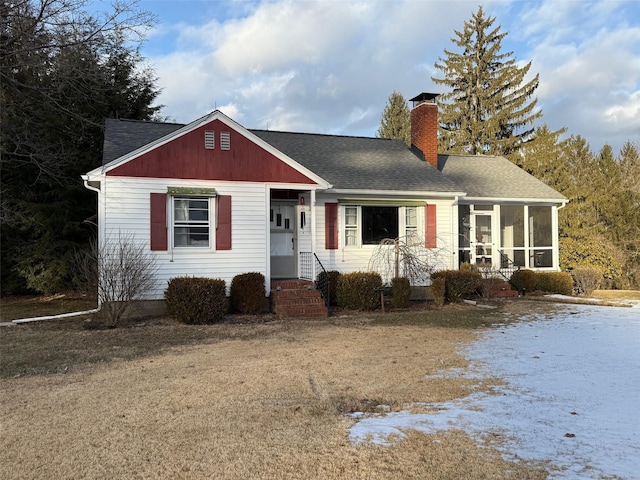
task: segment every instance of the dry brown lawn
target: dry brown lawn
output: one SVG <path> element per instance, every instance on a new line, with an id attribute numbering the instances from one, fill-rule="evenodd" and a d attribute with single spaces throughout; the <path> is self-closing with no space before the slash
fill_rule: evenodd
<path id="1" fill-rule="evenodd" d="M 441 402 L 468 395 L 472 388 L 490 388 L 498 380 L 488 380 L 479 386 L 477 381 L 459 378 L 427 377 L 445 369 L 465 367 L 468 361 L 457 353 L 460 346 L 473 340 L 478 330 L 409 322 L 374 315 L 308 322 L 281 321 L 251 325 L 225 325 L 226 334 L 203 342 L 173 346 L 152 355 L 73 368 L 66 373 L 18 375 L 0 380 L 1 417 L 0 470 L 3 479 L 121 478 L 228 479 L 318 478 L 329 479 L 539 479 L 548 476 L 542 466 L 506 461 L 496 449 L 457 430 L 431 435 L 411 432 L 392 446 L 350 443 L 347 431 L 354 421 L 345 413 L 358 410 L 374 411 L 380 403 L 398 410 L 415 402 Z M 86 331 L 87 335 L 103 335 L 102 331 Z"/>

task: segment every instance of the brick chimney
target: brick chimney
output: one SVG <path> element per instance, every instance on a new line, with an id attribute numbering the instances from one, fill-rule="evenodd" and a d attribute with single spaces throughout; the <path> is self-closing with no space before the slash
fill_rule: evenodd
<path id="1" fill-rule="evenodd" d="M 411 144 L 422 152 L 426 161 L 438 169 L 438 106 L 435 100 L 438 94 L 426 93 L 422 93 L 410 100 L 414 104 L 410 113 L 411 129 Z"/>

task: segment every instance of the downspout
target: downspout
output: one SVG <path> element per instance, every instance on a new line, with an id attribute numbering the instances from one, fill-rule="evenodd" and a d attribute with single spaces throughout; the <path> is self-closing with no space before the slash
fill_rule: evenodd
<path id="1" fill-rule="evenodd" d="M 101 308 L 100 303 L 97 308 L 89 310 L 77 312 L 73 312 L 61 314 L 45 316 L 36 317 L 20 319 L 12 320 L 12 322 L 10 323 L 17 324 L 35 322 L 39 321 L 52 320 L 92 314 L 100 312 Z"/>
<path id="2" fill-rule="evenodd" d="M 97 211 L 98 218 L 98 226 L 97 230 L 98 240 L 98 248 L 102 248 L 101 247 L 103 243 L 101 226 L 100 217 L 100 207 L 101 203 L 98 197 L 98 206 L 97 204 L 98 212 Z M 82 175 L 81 177 L 83 180 L 84 186 L 89 190 L 96 192 L 97 196 L 103 193 L 101 189 L 93 186 L 89 184 L 89 179 L 88 175 Z M 62 314 L 68 316 L 72 316 L 84 314 L 89 313 L 95 313 L 99 312 L 102 306 L 100 295 L 96 291 L 97 297 L 97 307 L 96 309 L 84 312 L 77 312 L 74 314 Z M 58 316 L 52 316 L 48 317 L 37 317 L 43 320 L 54 318 L 65 318 Z M 30 321 L 36 321 L 35 319 Z"/>

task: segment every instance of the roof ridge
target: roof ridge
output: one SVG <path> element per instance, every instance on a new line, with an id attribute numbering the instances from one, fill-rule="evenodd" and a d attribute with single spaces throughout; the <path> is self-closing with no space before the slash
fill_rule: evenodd
<path id="1" fill-rule="evenodd" d="M 399 139 L 377 137 L 366 136 L 362 135 L 350 135 L 332 134 L 309 132 L 297 132 L 287 131 L 273 130 L 259 129 L 249 128 L 248 130 L 252 132 L 278 133 L 295 135 L 316 136 L 343 138 L 365 139 L 374 140 L 392 140 L 394 141 Z"/>
<path id="2" fill-rule="evenodd" d="M 165 125 L 169 125 L 186 126 L 187 124 L 175 122 L 169 122 L 150 120 L 131 119 L 123 118 L 107 118 L 106 120 L 125 122 L 135 123 L 148 124 Z"/>
<path id="3" fill-rule="evenodd" d="M 439 156 L 463 157 L 470 158 L 507 158 L 503 155 L 499 155 L 477 154 L 472 154 L 450 153 L 438 153 Z"/>

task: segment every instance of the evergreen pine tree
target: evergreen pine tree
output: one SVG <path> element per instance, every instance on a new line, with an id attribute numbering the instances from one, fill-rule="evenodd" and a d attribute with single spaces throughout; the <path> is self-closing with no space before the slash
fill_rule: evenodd
<path id="1" fill-rule="evenodd" d="M 410 112 L 406 101 L 402 94 L 395 91 L 389 97 L 388 102 L 383 111 L 381 119 L 381 125 L 377 132 L 377 136 L 381 138 L 389 138 L 400 139 L 409 147 L 411 140 Z"/>
<path id="2" fill-rule="evenodd" d="M 0 4 L 0 16 L 4 22 L 0 43 L 0 97 L 2 101 L 0 112 L 0 155 L 2 200 L 0 204 L 0 286 L 3 293 L 14 293 L 26 290 L 51 293 L 71 288 L 75 252 L 85 247 L 94 233 L 84 220 L 96 214 L 96 196 L 83 186 L 80 176 L 101 164 L 104 119 L 115 116 L 148 120 L 157 115 L 160 107 L 151 106 L 159 92 L 152 72 L 139 68 L 142 60 L 131 44 L 139 27 L 147 24 L 147 15 L 136 11 L 134 0 L 122 0 L 103 16 L 91 16 L 81 9 L 87 3 L 74 0 L 30 0 Z"/>
<path id="3" fill-rule="evenodd" d="M 444 78 L 431 78 L 435 83 L 447 87 L 450 91 L 440 96 L 440 152 L 503 155 L 515 162 L 516 153 L 523 143 L 532 139 L 534 130 L 531 124 L 543 114 L 536 107 L 537 99 L 532 97 L 539 83 L 538 75 L 525 83 L 525 78 L 530 70 L 531 62 L 522 67 L 517 65 L 512 52 L 501 52 L 501 42 L 508 33 L 500 31 L 500 26 L 493 27 L 496 18 L 485 16 L 483 8 L 479 8 L 465 24 L 462 31 L 455 31 L 456 37 L 451 40 L 462 52 L 456 52 L 445 49 L 446 58 L 440 58 L 435 67 L 443 72 Z"/>
<path id="4" fill-rule="evenodd" d="M 561 192 L 565 191 L 568 187 L 568 183 L 566 177 L 568 162 L 566 152 L 567 140 L 560 140 L 561 135 L 565 133 L 567 129 L 561 129 L 557 131 L 551 131 L 546 124 L 535 129 L 535 135 L 536 141 L 524 144 L 520 150 L 520 154 L 516 156 L 516 164 L 535 177 L 555 189 Z"/>

